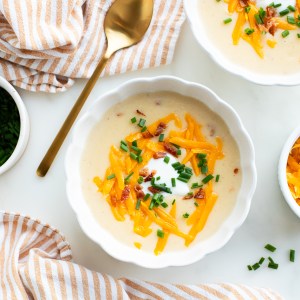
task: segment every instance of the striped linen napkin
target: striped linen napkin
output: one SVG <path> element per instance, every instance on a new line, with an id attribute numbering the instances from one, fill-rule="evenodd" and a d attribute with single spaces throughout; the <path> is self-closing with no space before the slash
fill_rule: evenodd
<path id="1" fill-rule="evenodd" d="M 137 299 L 188 299 L 219 300 L 224 299 L 231 300 L 235 299 L 244 300 L 261 300 L 265 299 L 272 300 L 283 299 L 276 293 L 266 288 L 253 288 L 245 285 L 223 284 L 181 285 L 148 282 L 132 279 L 115 279 L 107 275 L 94 272 L 72 262 L 72 255 L 70 246 L 58 231 L 47 225 L 43 225 L 38 221 L 16 214 L 0 212 L 0 299 L 18 300 L 27 299 L 80 299 L 84 300 L 95 299 Z"/>
<path id="2" fill-rule="evenodd" d="M 102 56 L 106 46 L 105 36 L 103 28 L 104 17 L 113 0 L 50 0 L 46 1 L 36 0 L 0 0 L 0 75 L 17 86 L 32 91 L 56 92 L 64 91 L 74 84 L 74 78 L 89 78 Z M 118 52 L 110 61 L 102 75 L 112 75 L 129 71 L 157 66 L 170 63 L 173 57 L 174 50 L 181 26 L 185 19 L 182 0 L 155 0 L 153 20 L 144 38 L 139 44 Z"/>

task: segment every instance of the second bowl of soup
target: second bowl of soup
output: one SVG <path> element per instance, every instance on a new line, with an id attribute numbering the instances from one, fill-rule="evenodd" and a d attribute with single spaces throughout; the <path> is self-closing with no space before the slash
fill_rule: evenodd
<path id="1" fill-rule="evenodd" d="M 133 80 L 99 99 L 89 111 L 77 123 L 66 159 L 67 181 L 67 190 L 70 202 L 76 213 L 83 230 L 105 250 L 117 259 L 132 262 L 148 268 L 158 268 L 174 265 L 186 265 L 223 246 L 246 217 L 256 182 L 253 147 L 248 135 L 235 112 L 224 102 L 203 86 L 171 77 Z"/>

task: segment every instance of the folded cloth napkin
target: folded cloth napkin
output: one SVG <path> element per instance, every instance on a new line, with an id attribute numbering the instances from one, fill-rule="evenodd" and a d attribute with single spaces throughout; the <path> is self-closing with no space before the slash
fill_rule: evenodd
<path id="1" fill-rule="evenodd" d="M 106 46 L 106 42 L 103 27 L 104 17 L 113 0 L 50 0 L 46 1 L 36 0 L 0 0 L 0 74 L 17 86 L 32 91 L 56 92 L 64 91 L 74 83 L 74 78 L 86 78 L 90 77 L 102 56 Z M 185 18 L 182 0 L 154 0 L 154 12 L 151 24 L 143 40 L 138 44 L 127 49 L 120 51 L 111 59 L 102 75 L 111 75 L 139 69 L 163 65 L 171 62 L 181 26 Z"/>
<path id="2" fill-rule="evenodd" d="M 94 272 L 72 262 L 72 255 L 70 246 L 59 232 L 48 225 L 43 225 L 38 221 L 16 214 L 0 212 L 0 299 L 6 300 L 37 299 L 80 299 L 84 300 L 95 299 L 170 299 L 201 299 L 205 300 L 236 299 L 242 300 L 247 299 L 256 300 L 260 299 L 277 300 L 282 299 L 276 292 L 264 288 L 253 288 L 245 285 L 223 284 L 181 285 L 177 284 L 155 283 L 132 279 L 114 279 L 107 275 Z"/>

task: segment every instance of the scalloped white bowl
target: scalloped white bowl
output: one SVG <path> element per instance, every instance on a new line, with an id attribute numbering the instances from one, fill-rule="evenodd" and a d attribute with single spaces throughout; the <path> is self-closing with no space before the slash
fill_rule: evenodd
<path id="1" fill-rule="evenodd" d="M 291 74 L 276 75 L 266 74 L 261 74 L 261 73 L 252 71 L 235 63 L 231 60 L 226 57 L 221 49 L 217 48 L 212 42 L 205 27 L 201 21 L 198 5 L 199 0 L 184 0 L 184 5 L 187 17 L 194 36 L 199 44 L 210 56 L 215 62 L 228 72 L 232 73 L 252 82 L 262 85 L 282 85 L 286 86 L 299 85 L 300 83 L 300 67 L 299 72 Z"/>
<path id="2" fill-rule="evenodd" d="M 169 266 L 182 266 L 196 262 L 207 254 L 217 250 L 226 244 L 236 230 L 245 220 L 249 211 L 251 201 L 256 185 L 256 174 L 254 150 L 251 140 L 235 111 L 215 94 L 207 88 L 201 85 L 185 81 L 175 77 L 161 76 L 162 77 L 136 79 L 129 81 L 112 91 L 100 97 L 81 118 L 76 124 L 73 132 L 73 136 L 66 155 L 65 164 L 67 179 L 66 189 L 69 201 L 76 214 L 83 231 L 109 254 L 119 260 L 133 263 L 148 268 L 161 268 Z M 103 229 L 93 216 L 84 198 L 81 188 L 80 162 L 87 136 L 93 127 L 110 107 L 134 94 L 157 91 L 171 91 L 197 99 L 202 102 L 223 119 L 227 125 L 239 148 L 241 159 L 242 181 L 236 204 L 231 214 L 217 231 L 217 232 L 202 242 L 178 252 L 166 252 L 158 256 L 151 253 L 128 247 L 117 240 L 107 231 Z"/>
<path id="3" fill-rule="evenodd" d="M 286 169 L 289 153 L 294 144 L 300 135 L 300 126 L 299 126 L 292 132 L 286 141 L 284 145 L 280 156 L 278 168 L 278 177 L 280 188 L 285 199 L 288 204 L 294 213 L 300 218 L 300 207 L 295 200 L 292 195 L 289 189 L 286 176 Z"/>
<path id="4" fill-rule="evenodd" d="M 17 106 L 19 112 L 20 120 L 20 133 L 18 141 L 16 146 L 12 154 L 9 158 L 0 168 L 0 175 L 12 168 L 21 157 L 25 150 L 28 142 L 30 129 L 30 124 L 28 114 L 25 106 L 21 98 L 18 93 L 14 88 L 7 80 L 0 76 L 0 87 L 6 90 L 11 96 L 15 102 Z"/>

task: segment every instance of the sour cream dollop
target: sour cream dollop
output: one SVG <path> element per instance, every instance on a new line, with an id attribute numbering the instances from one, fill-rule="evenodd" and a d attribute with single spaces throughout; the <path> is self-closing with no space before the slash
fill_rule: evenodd
<path id="1" fill-rule="evenodd" d="M 149 172 L 156 170 L 155 178 L 160 177 L 160 179 L 155 181 L 158 184 L 164 184 L 171 189 L 173 195 L 181 196 L 185 196 L 189 192 L 189 188 L 187 184 L 176 179 L 176 186 L 172 187 L 171 178 L 177 178 L 179 174 L 177 172 L 171 165 L 179 161 L 176 158 L 170 155 L 166 155 L 170 158 L 168 163 L 164 162 L 164 158 L 155 159 L 151 159 L 145 167 L 148 168 Z M 145 182 L 141 184 L 145 193 L 152 193 L 147 188 L 151 186 L 151 182 Z M 166 192 L 162 194 L 168 195 Z"/>
<path id="2" fill-rule="evenodd" d="M 280 10 L 282 7 L 282 10 L 289 6 L 289 5 L 294 6 L 295 6 L 296 3 L 295 0 L 277 0 L 279 1 L 274 1 L 275 4 L 280 3 L 281 3 L 281 5 L 278 9 Z M 265 8 L 272 3 L 272 0 L 257 0 L 256 2 L 256 6 L 259 7 Z"/>

